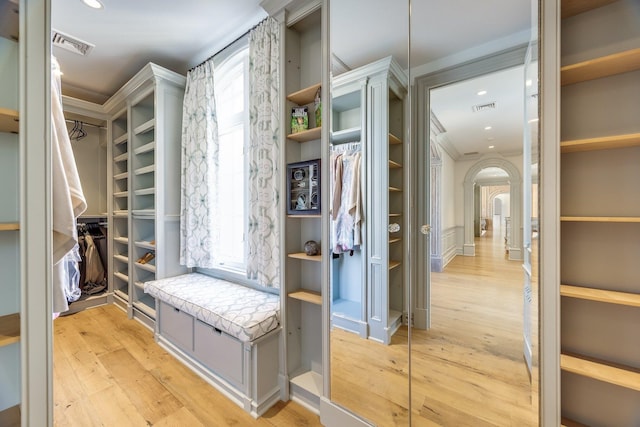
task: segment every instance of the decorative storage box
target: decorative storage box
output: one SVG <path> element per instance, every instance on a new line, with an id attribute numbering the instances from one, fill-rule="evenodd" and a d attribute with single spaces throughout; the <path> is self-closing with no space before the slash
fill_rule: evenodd
<path id="1" fill-rule="evenodd" d="M 291 215 L 309 215 L 320 214 L 321 210 L 320 183 L 320 158 L 313 160 L 295 163 L 287 165 L 287 212 Z"/>

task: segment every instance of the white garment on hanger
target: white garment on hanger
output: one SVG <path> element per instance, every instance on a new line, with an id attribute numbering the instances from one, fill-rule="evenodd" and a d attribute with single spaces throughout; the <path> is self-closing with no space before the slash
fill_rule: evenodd
<path id="1" fill-rule="evenodd" d="M 76 224 L 77 217 L 83 213 L 87 207 L 66 126 L 62 104 L 59 66 L 56 59 L 52 57 L 51 104 L 52 119 L 51 148 L 53 235 L 53 313 L 59 313 L 68 310 L 68 305 L 64 290 L 66 285 L 64 281 L 65 276 L 63 262 L 65 255 L 78 243 Z"/>

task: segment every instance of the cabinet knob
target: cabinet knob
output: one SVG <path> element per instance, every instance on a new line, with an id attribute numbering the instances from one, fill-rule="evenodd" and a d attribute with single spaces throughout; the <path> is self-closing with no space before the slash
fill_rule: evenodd
<path id="1" fill-rule="evenodd" d="M 420 230 L 423 235 L 429 235 L 431 231 L 431 226 L 428 224 L 424 224 L 426 225 L 422 225 Z"/>

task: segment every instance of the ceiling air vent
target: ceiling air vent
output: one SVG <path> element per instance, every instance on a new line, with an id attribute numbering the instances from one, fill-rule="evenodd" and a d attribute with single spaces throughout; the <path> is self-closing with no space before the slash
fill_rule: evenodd
<path id="1" fill-rule="evenodd" d="M 472 106 L 472 111 L 474 112 L 478 112 L 486 110 L 494 109 L 496 108 L 496 104 L 495 102 L 491 102 L 491 103 L 484 104 Z"/>
<path id="2" fill-rule="evenodd" d="M 52 30 L 52 41 L 53 45 L 62 48 L 80 55 L 85 56 L 96 46 L 86 42 L 74 37 L 68 35 L 56 30 Z"/>
<path id="3" fill-rule="evenodd" d="M 476 151 L 472 151 L 474 152 L 466 152 L 465 151 L 464 156 L 468 156 L 477 155 L 480 153 Z"/>

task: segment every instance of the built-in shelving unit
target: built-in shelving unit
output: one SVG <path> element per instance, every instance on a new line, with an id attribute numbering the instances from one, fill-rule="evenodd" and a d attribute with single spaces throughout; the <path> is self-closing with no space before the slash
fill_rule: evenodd
<path id="1" fill-rule="evenodd" d="M 282 246 L 286 254 L 284 274 L 282 308 L 285 314 L 286 365 L 285 374 L 288 378 L 290 397 L 310 407 L 319 409 L 323 374 L 322 353 L 322 261 L 328 248 L 323 245 L 322 237 L 323 233 L 322 214 L 287 214 L 288 197 L 284 204 L 285 226 L 282 232 Z M 284 81 L 282 86 L 287 94 L 283 118 L 285 125 L 285 139 L 282 146 L 285 166 L 289 164 L 321 159 L 321 123 L 316 123 L 314 103 L 318 92 L 321 88 L 321 28 L 321 17 L 320 2 L 294 2 L 287 4 L 287 21 L 281 24 L 286 27 L 283 53 L 285 57 Z M 309 129 L 294 133 L 290 129 L 292 107 L 308 107 Z M 323 255 L 307 256 L 303 251 L 305 243 L 310 240 L 318 241 Z"/>
<path id="2" fill-rule="evenodd" d="M 19 66 L 22 47 L 18 37 L 19 33 L 19 7 L 16 1 L 0 0 L 0 52 L 4 60 L 0 70 L 0 91 L 3 95 L 0 99 L 0 194 L 2 194 L 2 207 L 0 211 L 0 270 L 2 278 L 0 305 L 0 400 L 0 425 L 9 427 L 20 426 L 21 420 L 20 407 L 21 401 L 22 361 L 26 357 L 22 352 L 20 342 L 22 338 L 20 325 L 22 284 L 20 255 L 22 251 L 21 242 L 25 240 L 20 230 L 21 175 L 20 171 L 26 162 L 21 157 L 19 129 L 20 88 L 25 86 L 20 83 L 21 77 Z"/>
<path id="3" fill-rule="evenodd" d="M 179 265 L 180 155 L 182 104 L 184 93 L 185 77 L 152 64 L 148 64 L 105 104 L 106 109 L 112 113 L 111 126 L 112 177 L 111 246 L 114 295 L 119 306 L 126 310 L 130 317 L 136 318 L 149 327 L 153 327 L 156 307 L 155 299 L 144 293 L 143 284 L 147 281 L 184 273 L 187 269 Z"/>
<path id="4" fill-rule="evenodd" d="M 636 25 L 621 26 L 635 11 L 629 2 L 610 0 L 562 0 L 562 17 L 566 20 L 562 26 L 562 55 L 581 60 L 561 67 L 562 98 L 561 195 L 561 316 L 562 424 L 568 426 L 605 425 L 633 425 L 637 420 L 637 405 L 640 388 L 640 367 L 638 360 L 637 320 L 640 308 L 640 289 L 637 279 L 640 271 L 631 254 L 640 236 L 640 199 L 636 185 L 640 158 L 640 123 L 635 119 L 640 113 L 640 104 L 636 103 L 640 89 L 640 46 L 632 40 L 640 40 L 640 28 Z M 588 52 L 605 52 L 601 56 L 584 60 L 587 45 L 579 41 L 588 36 Z M 592 112 L 583 106 L 602 105 Z M 611 51 L 611 46 L 623 46 L 623 50 Z"/>

